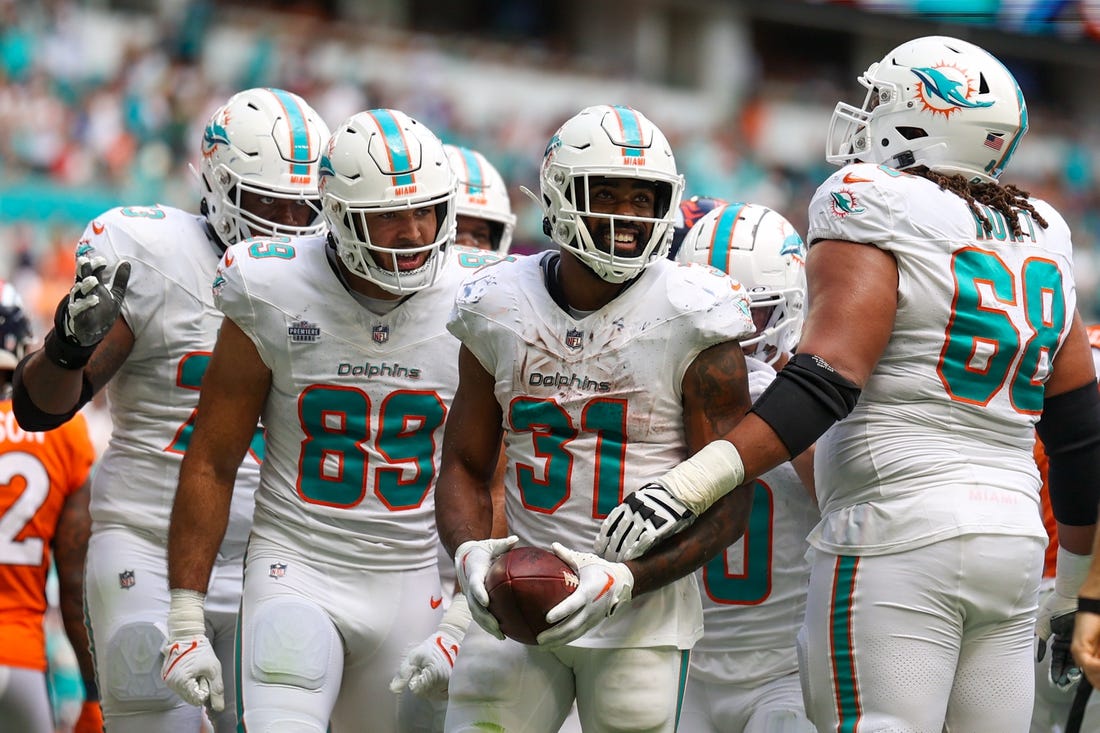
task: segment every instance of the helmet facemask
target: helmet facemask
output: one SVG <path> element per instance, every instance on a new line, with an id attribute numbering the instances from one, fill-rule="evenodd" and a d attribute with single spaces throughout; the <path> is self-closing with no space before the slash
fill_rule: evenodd
<path id="1" fill-rule="evenodd" d="M 0 371 L 13 371 L 25 355 L 32 338 L 32 332 L 30 322 L 22 300 L 15 288 L 10 283 L 0 281 Z"/>
<path id="2" fill-rule="evenodd" d="M 664 258 L 670 240 L 673 223 L 669 214 L 676 207 L 672 206 L 673 185 L 668 182 L 619 176 L 582 173 L 571 177 L 565 191 L 565 201 L 558 211 L 560 226 L 570 221 L 573 234 L 568 244 L 563 240 L 558 243 L 572 252 L 602 279 L 614 283 L 621 283 L 634 277 L 656 260 Z M 639 182 L 652 187 L 654 198 L 654 216 L 650 217 L 596 211 L 592 201 L 591 190 L 610 178 Z M 615 243 L 624 230 L 634 234 L 635 243 L 630 252 L 618 252 Z M 607 234 L 605 243 L 603 234 L 605 225 Z"/>

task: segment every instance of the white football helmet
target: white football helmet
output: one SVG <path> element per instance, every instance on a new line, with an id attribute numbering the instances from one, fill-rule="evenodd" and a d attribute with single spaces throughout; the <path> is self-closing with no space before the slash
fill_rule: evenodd
<path id="1" fill-rule="evenodd" d="M 0 280 L 0 370 L 14 370 L 25 354 L 32 337 L 30 322 L 23 301 L 12 284 Z"/>
<path id="2" fill-rule="evenodd" d="M 492 230 L 493 251 L 503 255 L 508 254 L 517 218 L 512 212 L 507 188 L 500 173 L 481 153 L 468 148 L 451 145 L 444 145 L 450 164 L 458 179 L 457 215 L 487 220 Z"/>
<path id="3" fill-rule="evenodd" d="M 606 282 L 620 283 L 635 277 L 651 264 L 664 257 L 671 237 L 676 213 L 683 192 L 684 180 L 678 172 L 670 146 L 662 132 L 641 113 L 629 107 L 601 105 L 586 108 L 563 124 L 551 139 L 545 151 L 540 174 L 540 184 L 544 207 L 544 230 L 558 245 L 574 254 Z M 588 180 L 594 177 L 611 177 L 641 179 L 657 184 L 656 216 L 652 218 L 594 213 L 587 199 Z M 616 220 L 652 225 L 650 237 L 636 256 L 621 256 L 598 248 L 582 217 L 609 219 L 613 238 Z"/>
<path id="4" fill-rule="evenodd" d="M 394 294 L 411 293 L 431 286 L 438 276 L 444 260 L 442 254 L 453 239 L 455 231 L 457 181 L 441 142 L 427 127 L 397 110 L 375 109 L 355 114 L 340 126 L 332 136 L 321 164 L 321 192 L 323 213 L 341 261 L 355 274 Z M 366 215 L 423 208 L 435 206 L 438 229 L 434 241 L 423 246 L 408 248 L 384 246 L 371 242 Z M 409 255 L 429 251 L 427 261 L 414 271 L 399 271 L 396 259 L 392 259 L 393 269 L 380 265 L 374 254 Z"/>
<path id="5" fill-rule="evenodd" d="M 322 149 L 329 135 L 328 127 L 316 112 L 298 95 L 280 89 L 254 88 L 237 93 L 213 114 L 204 130 L 201 148 L 200 174 L 203 187 L 201 211 L 225 246 L 250 237 L 278 235 L 298 236 L 319 234 L 325 231 L 319 207 L 318 168 Z M 246 191 L 267 197 L 307 202 L 315 211 L 315 218 L 305 227 L 286 224 L 259 217 L 241 206 L 241 194 Z"/>
<path id="6" fill-rule="evenodd" d="M 749 293 L 756 331 L 754 337 L 740 341 L 747 354 L 772 364 L 784 353 L 792 353 L 799 340 L 804 320 L 806 293 L 805 259 L 806 247 L 801 237 L 787 219 L 768 207 L 743 203 L 729 203 L 715 208 L 698 221 L 687 233 L 677 257 L 678 262 L 707 264 L 724 271 L 743 284 Z"/>
<path id="7" fill-rule="evenodd" d="M 858 160 L 903 169 L 919 165 L 947 174 L 961 174 L 976 182 L 995 182 L 1008 163 L 1028 127 L 1028 114 L 1023 95 L 1014 77 L 999 60 L 976 45 L 950 37 L 932 36 L 908 41 L 888 53 L 881 61 L 872 64 L 857 80 L 869 90 L 861 108 L 838 102 L 830 124 L 826 152 L 826 161 L 839 165 Z"/>

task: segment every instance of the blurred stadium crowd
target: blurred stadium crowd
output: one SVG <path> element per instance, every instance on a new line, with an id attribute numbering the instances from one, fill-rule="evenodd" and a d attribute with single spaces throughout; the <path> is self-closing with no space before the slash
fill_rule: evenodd
<path id="1" fill-rule="evenodd" d="M 424 121 L 446 141 L 482 151 L 504 175 L 518 219 L 513 251 L 528 252 L 547 246 L 538 210 L 518 191 L 521 185 L 536 190 L 543 143 L 563 121 L 586 104 L 625 103 L 641 109 L 668 134 L 688 184 L 684 193 L 756 202 L 779 210 L 804 232 L 806 202 L 830 170 L 823 158 L 825 129 L 835 101 L 861 102 L 856 74 L 899 39 L 890 37 L 861 54 L 822 55 L 811 65 L 794 49 L 805 37 L 773 26 L 770 32 L 752 32 L 736 23 L 738 2 L 725 3 L 725 35 L 712 36 L 700 54 L 713 53 L 710 83 L 667 85 L 641 78 L 638 68 L 661 60 L 616 64 L 617 40 L 608 38 L 606 55 L 593 59 L 521 37 L 484 42 L 457 27 L 451 33 L 378 27 L 354 13 L 343 18 L 336 2 L 217 3 L 206 0 L 160 0 L 156 3 L 64 0 L 0 0 L 0 278 L 13 281 L 34 313 L 36 338 L 45 335 L 55 305 L 73 281 L 73 246 L 86 222 L 111 206 L 163 203 L 194 211 L 198 186 L 192 170 L 203 123 L 214 108 L 237 89 L 273 85 L 302 94 L 331 125 L 362 109 L 396 107 Z M 1068 115 L 1058 104 L 1067 87 L 1088 94 L 1090 82 L 1042 91 L 1043 75 L 1016 73 L 1033 108 L 1033 125 L 1007 180 L 1052 203 L 1073 227 L 1080 309 L 1087 321 L 1100 321 L 1100 121 L 1078 106 Z M 63 635 L 51 634 L 54 694 L 62 720 L 71 720 L 82 694 Z M 494 8 L 516 27 L 540 23 L 541 2 L 466 3 Z M 690 6 L 705 28 L 709 2 L 665 2 L 665 7 Z M 371 3 L 414 14 L 426 3 L 376 0 Z M 622 5 L 611 0 L 588 0 L 592 13 Z M 110 426 L 101 424 L 91 432 L 105 442 Z"/>
<path id="2" fill-rule="evenodd" d="M 535 189 L 543 142 L 562 121 L 585 103 L 627 103 L 641 109 L 668 132 L 687 182 L 686 193 L 752 201 L 776 208 L 802 229 L 809 195 L 828 172 L 822 152 L 828 117 L 836 100 L 859 103 L 863 92 L 854 79 L 865 63 L 852 70 L 825 56 L 817 66 L 772 63 L 788 54 L 760 44 L 792 42 L 779 35 L 732 34 L 737 51 L 717 59 L 730 83 L 728 99 L 709 90 L 673 89 L 635 78 L 637 69 L 597 62 L 524 40 L 479 42 L 462 35 L 391 29 L 341 16 L 339 3 L 214 3 L 201 0 L 163 0 L 153 3 L 0 0 L 0 276 L 13 280 L 36 312 L 40 337 L 56 302 L 72 282 L 72 246 L 88 219 L 112 206 L 163 203 L 194 210 L 198 190 L 191 170 L 202 122 L 218 102 L 239 88 L 269 84 L 301 93 L 331 124 L 370 106 L 404 109 L 422 119 L 446 141 L 482 150 L 506 177 L 519 221 L 514 249 L 527 252 L 545 246 L 537 210 L 519 192 L 520 184 Z M 1055 204 L 1074 228 L 1082 312 L 1090 321 L 1100 317 L 1095 260 L 1100 249 L 1100 194 L 1093 151 L 1100 127 L 1093 119 L 1075 119 L 1041 106 L 1052 101 L 1026 87 L 1043 80 L 1017 73 L 1033 108 L 1034 125 L 1017 158 L 1012 182 Z M 539 22 L 521 15 L 532 3 L 510 4 L 513 23 Z M 697 10 L 706 2 L 682 3 Z"/>

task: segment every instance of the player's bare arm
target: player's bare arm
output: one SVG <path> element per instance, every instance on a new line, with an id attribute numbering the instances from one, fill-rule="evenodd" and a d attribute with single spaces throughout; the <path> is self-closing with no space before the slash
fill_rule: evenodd
<path id="1" fill-rule="evenodd" d="M 86 625 L 84 619 L 84 567 L 91 527 L 91 520 L 89 512 L 90 483 L 86 482 L 82 487 L 68 496 L 60 516 L 52 545 L 58 577 L 60 606 L 63 624 L 68 638 L 76 655 L 82 678 L 87 681 L 95 681 L 94 662 L 91 653 Z"/>
<path id="2" fill-rule="evenodd" d="M 191 444 L 181 464 L 179 483 L 172 512 L 168 543 L 169 586 L 204 592 L 226 528 L 237 470 L 247 452 L 271 384 L 271 372 L 262 360 L 254 344 L 234 322 L 227 318 L 223 322 L 203 383 Z"/>
<path id="3" fill-rule="evenodd" d="M 461 347 L 459 358 L 459 383 L 447 421 L 443 447 L 441 471 L 436 490 L 436 510 L 438 530 L 442 542 L 452 555 L 458 546 L 467 540 L 488 538 L 492 534 L 494 510 L 491 488 L 501 452 L 501 433 L 502 415 L 493 390 L 493 378 L 468 349 Z"/>
<path id="4" fill-rule="evenodd" d="M 886 347 L 892 333 L 897 303 L 898 270 L 893 255 L 870 245 L 834 240 L 824 240 L 811 247 L 807 260 L 809 310 L 798 349 L 799 353 L 819 357 L 857 388 L 862 388 Z M 731 433 L 729 438 L 742 456 L 746 476 L 758 476 L 792 457 L 773 427 L 756 414 L 750 413 Z M 859 323 L 861 328 L 851 333 L 850 323 Z M 829 426 L 822 425 L 820 433 Z"/>
<path id="5" fill-rule="evenodd" d="M 88 363 L 82 369 L 65 369 L 51 362 L 42 349 L 28 357 L 19 376 L 19 381 L 35 405 L 44 412 L 53 415 L 63 415 L 76 407 L 81 397 L 84 377 L 92 384 L 93 394 L 107 384 L 129 356 L 134 344 L 133 332 L 123 318 L 119 317 L 104 338 L 97 346 Z"/>
<path id="6" fill-rule="evenodd" d="M 862 388 L 886 347 L 892 332 L 897 306 L 898 267 L 892 254 L 871 245 L 835 240 L 823 240 L 811 246 L 807 260 L 807 270 L 809 309 L 798 352 L 819 355 L 842 375 Z M 850 327 L 854 323 L 859 323 L 861 328 L 854 330 Z"/>

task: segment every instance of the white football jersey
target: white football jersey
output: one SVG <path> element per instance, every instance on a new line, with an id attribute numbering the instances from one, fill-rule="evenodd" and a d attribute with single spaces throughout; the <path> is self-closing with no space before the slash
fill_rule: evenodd
<path id="1" fill-rule="evenodd" d="M 701 588 L 705 633 L 692 650 L 690 679 L 752 688 L 798 671 L 796 640 L 805 612 L 810 565 L 806 558 L 807 536 L 821 517 L 815 505 L 790 463 L 784 463 L 753 481 L 754 495 L 748 529 L 743 537 L 695 573 Z M 746 362 L 754 375 L 767 375 L 768 379 L 750 379 L 750 395 L 755 401 L 775 376 L 775 369 L 761 361 L 747 357 Z"/>
<path id="2" fill-rule="evenodd" d="M 199 388 L 223 317 L 215 306 L 211 288 L 219 258 L 219 248 L 207 236 L 205 218 L 165 206 L 113 208 L 90 223 L 83 234 L 76 252 L 90 246 L 113 266 L 122 259 L 131 263 L 132 270 L 121 312 L 134 335 L 133 350 L 108 385 L 107 393 L 113 427 L 110 443 L 92 477 L 91 514 L 96 526 L 119 525 L 145 530 L 165 540 L 182 458 L 189 442 L 199 397 Z M 252 449 L 237 473 L 229 525 L 223 545 L 223 554 L 241 554 L 252 517 L 252 500 L 263 451 L 262 435 L 258 432 Z"/>
<path id="3" fill-rule="evenodd" d="M 1035 425 L 1043 407 L 1044 386 L 1055 354 L 1068 332 L 1076 304 L 1069 231 L 1062 217 L 1043 201 L 1031 201 L 1050 226 L 1042 229 L 1027 213 L 1019 213 L 1023 236 L 1015 238 L 1002 213 L 982 206 L 994 227 L 988 235 L 965 201 L 925 178 L 870 164 L 854 164 L 839 170 L 819 187 L 809 208 L 809 242 L 828 239 L 871 243 L 895 257 L 899 274 L 897 312 L 893 333 L 853 412 L 827 432 L 816 446 L 816 483 L 824 521 L 810 538 L 814 545 L 843 555 L 893 552 L 968 533 L 1000 533 L 1045 536 L 1038 509 L 1039 478 L 1032 453 Z"/>
<path id="4" fill-rule="evenodd" d="M 306 549 L 327 561 L 376 571 L 435 567 L 437 538 L 434 517 L 434 485 L 438 473 L 445 419 L 457 385 L 458 342 L 444 328 L 459 281 L 486 260 L 485 253 L 452 246 L 436 284 L 410 297 L 386 315 L 377 315 L 358 303 L 338 277 L 326 251 L 326 237 L 252 239 L 232 246 L 223 258 L 214 287 L 220 309 L 251 338 L 272 374 L 272 386 L 262 412 L 267 448 L 257 495 L 253 534 L 286 546 Z"/>
<path id="5" fill-rule="evenodd" d="M 687 368 L 704 348 L 753 333 L 747 292 L 723 273 L 708 267 L 678 265 L 663 259 L 650 267 L 607 306 L 577 321 L 560 308 L 548 293 L 541 264 L 556 252 L 492 264 L 463 284 L 449 327 L 496 380 L 496 398 L 503 412 L 507 466 L 505 477 L 507 525 L 523 544 L 549 549 L 554 540 L 581 551 L 590 551 L 602 521 L 625 495 L 661 475 L 688 457 L 683 425 L 682 381 Z M 699 598 L 694 576 L 690 575 L 666 587 L 643 596 L 573 644 L 590 647 L 691 646 L 702 630 Z"/>

